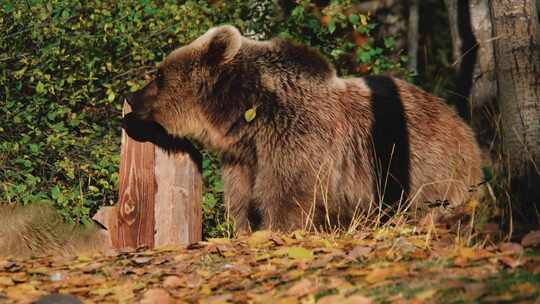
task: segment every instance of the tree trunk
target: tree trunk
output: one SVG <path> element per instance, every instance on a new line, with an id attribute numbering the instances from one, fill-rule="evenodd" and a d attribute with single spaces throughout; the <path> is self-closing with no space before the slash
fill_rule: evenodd
<path id="1" fill-rule="evenodd" d="M 540 52 L 539 27 L 535 0 L 491 0 L 490 4 L 493 29 L 496 73 L 498 82 L 498 105 L 501 113 L 503 158 L 505 171 L 509 178 L 514 212 L 522 229 L 527 230 L 540 226 L 540 219 L 538 212 L 540 205 Z"/>
<path id="2" fill-rule="evenodd" d="M 495 120 L 493 107 L 496 96 L 497 86 L 494 64 L 494 60 L 491 19 L 490 17 L 489 0 L 445 0 L 448 13 L 452 39 L 454 64 L 456 68 L 456 80 L 457 94 L 460 99 L 459 107 L 461 116 L 469 119 L 480 139 L 484 139 L 484 146 L 493 141 L 495 127 L 493 123 Z"/>
<path id="3" fill-rule="evenodd" d="M 407 66 L 409 70 L 413 71 L 415 75 L 418 73 L 418 58 L 419 36 L 419 0 L 410 0 L 408 29 L 407 40 L 408 40 L 407 51 L 409 59 Z"/>
<path id="4" fill-rule="evenodd" d="M 526 176 L 531 169 L 537 171 L 540 163 L 540 42 L 538 21 L 535 0 L 490 0 L 495 50 L 496 71 L 498 82 L 498 102 L 502 117 L 502 124 L 503 146 L 506 158 L 510 165 L 509 170 L 514 176 Z"/>

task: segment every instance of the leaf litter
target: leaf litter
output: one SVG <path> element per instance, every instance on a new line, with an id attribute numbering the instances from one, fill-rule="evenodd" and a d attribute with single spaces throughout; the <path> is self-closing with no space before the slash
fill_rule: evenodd
<path id="1" fill-rule="evenodd" d="M 538 303 L 540 286 L 540 255 L 534 247 L 538 244 L 536 231 L 530 234 L 520 243 L 507 243 L 466 246 L 448 232 L 427 235 L 411 227 L 387 228 L 380 230 L 366 231 L 356 234 L 314 234 L 298 231 L 288 234 L 260 231 L 233 239 L 221 238 L 212 239 L 182 248 L 161 248 L 114 254 L 60 258 L 51 256 L 26 259 L 9 258 L 0 260 L 0 303 L 30 303 L 46 295 L 57 294 L 73 295 L 87 303 L 347 303 L 464 303 L 473 301 L 491 303 L 503 302 Z"/>

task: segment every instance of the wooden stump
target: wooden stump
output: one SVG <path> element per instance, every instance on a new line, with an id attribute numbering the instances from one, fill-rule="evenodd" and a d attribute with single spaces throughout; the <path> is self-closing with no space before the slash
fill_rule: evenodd
<path id="1" fill-rule="evenodd" d="M 108 229 L 114 249 L 118 249 L 161 246 L 168 245 L 185 245 L 202 240 L 202 213 L 201 209 L 202 195 L 202 178 L 196 165 L 186 153 L 168 153 L 148 142 L 143 143 L 132 140 L 123 129 L 122 134 L 119 197 L 118 205 L 114 207 L 103 207 L 94 218 Z M 123 116 L 131 111 L 128 104 L 124 103 Z"/>

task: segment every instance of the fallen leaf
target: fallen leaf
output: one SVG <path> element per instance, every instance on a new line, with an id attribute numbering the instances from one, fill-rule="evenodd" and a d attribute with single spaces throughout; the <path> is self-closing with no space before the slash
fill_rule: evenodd
<path id="1" fill-rule="evenodd" d="M 374 239 L 380 241 L 387 239 L 392 239 L 395 237 L 396 233 L 396 231 L 390 229 L 384 228 L 380 228 L 382 229 L 378 229 L 374 234 Z"/>
<path id="2" fill-rule="evenodd" d="M 478 207 L 481 204 L 477 201 L 479 200 L 471 199 L 466 203 L 464 207 L 464 211 L 465 213 L 470 215 L 474 213 L 474 212 Z"/>
<path id="3" fill-rule="evenodd" d="M 400 256 L 404 255 L 408 255 L 416 250 L 416 246 L 415 246 L 406 239 L 401 237 L 399 237 L 394 241 L 393 248 L 398 251 Z"/>
<path id="4" fill-rule="evenodd" d="M 302 247 L 290 247 L 288 250 L 288 257 L 292 259 L 303 260 L 308 260 L 313 259 L 314 255 L 312 251 L 304 248 Z"/>
<path id="5" fill-rule="evenodd" d="M 372 284 L 380 282 L 392 277 L 397 277 L 405 275 L 407 275 L 407 269 L 403 266 L 399 264 L 398 265 L 382 268 L 377 268 L 372 270 L 365 278 L 367 282 Z"/>
<path id="6" fill-rule="evenodd" d="M 158 289 L 151 289 L 145 292 L 140 303 L 143 304 L 157 304 L 155 303 L 164 304 L 171 303 L 173 302 L 171 297 L 167 291 L 166 290 L 157 288 Z"/>
<path id="7" fill-rule="evenodd" d="M 479 298 L 484 295 L 487 291 L 487 286 L 483 283 L 467 283 L 463 286 L 465 290 L 465 296 L 468 301 L 473 301 Z"/>
<path id="8" fill-rule="evenodd" d="M 262 231 L 257 231 L 252 234 L 248 239 L 247 242 L 250 247 L 257 247 L 270 241 L 271 236 L 272 238 L 272 234 L 270 231 L 266 230 L 260 230 Z"/>
<path id="9" fill-rule="evenodd" d="M 164 278 L 163 282 L 163 286 L 167 288 L 177 288 L 183 286 L 185 286 L 185 281 L 180 278 L 177 276 L 168 276 Z"/>
<path id="10" fill-rule="evenodd" d="M 368 298 L 361 295 L 353 295 L 349 297 L 348 298 L 343 295 L 331 295 L 322 298 L 316 303 L 319 304 L 338 304 L 336 303 L 343 304 L 372 304 L 373 302 L 372 300 Z"/>
<path id="11" fill-rule="evenodd" d="M 0 286 L 13 286 L 15 284 L 11 278 L 7 277 L 0 276 Z"/>
<path id="12" fill-rule="evenodd" d="M 509 254 L 520 254 L 523 252 L 523 248 L 520 244 L 516 243 L 503 243 L 499 245 L 499 249 L 502 253 Z"/>
<path id="13" fill-rule="evenodd" d="M 301 230 L 296 230 L 292 232 L 292 237 L 297 240 L 303 240 L 304 238 L 304 232 Z"/>
<path id="14" fill-rule="evenodd" d="M 531 295 L 537 292 L 538 290 L 538 288 L 536 286 L 529 282 L 524 282 L 526 283 L 517 284 L 512 286 L 511 290 L 522 296 L 527 295 Z"/>
<path id="15" fill-rule="evenodd" d="M 227 238 L 209 238 L 208 241 L 209 243 L 225 245 L 230 245 L 231 243 L 231 239 Z"/>
<path id="16" fill-rule="evenodd" d="M 12 275 L 11 278 L 15 283 L 23 283 L 28 281 L 28 279 L 29 279 L 27 274 L 23 272 L 19 272 Z"/>
<path id="17" fill-rule="evenodd" d="M 84 263 L 92 261 L 92 258 L 89 257 L 84 255 L 80 255 L 82 256 L 78 256 L 77 259 L 79 262 L 83 262 Z"/>
<path id="18" fill-rule="evenodd" d="M 431 299 L 437 292 L 437 290 L 433 289 L 429 289 L 420 292 L 415 295 L 415 299 L 421 301 L 427 301 Z"/>
<path id="19" fill-rule="evenodd" d="M 275 298 L 274 300 L 270 302 L 265 302 L 268 303 L 285 304 L 295 304 L 300 303 L 298 299 L 295 297 L 285 297 L 277 300 Z"/>
<path id="20" fill-rule="evenodd" d="M 373 302 L 372 300 L 364 296 L 360 295 L 354 295 L 345 299 L 344 304 L 372 304 Z"/>
<path id="21" fill-rule="evenodd" d="M 128 282 L 124 284 L 119 286 L 115 286 L 114 294 L 113 298 L 115 299 L 117 303 L 130 303 L 134 297 L 133 288 L 134 284 L 132 282 Z"/>
<path id="22" fill-rule="evenodd" d="M 343 303 L 345 299 L 344 298 L 342 295 L 330 295 L 320 298 L 317 302 L 317 304 L 328 304 Z"/>
<path id="23" fill-rule="evenodd" d="M 522 240 L 521 243 L 522 246 L 527 247 L 532 247 L 536 246 L 540 244 L 540 231 L 536 230 L 538 231 L 532 231 L 525 235 Z"/>
<path id="24" fill-rule="evenodd" d="M 201 300 L 199 303 L 204 304 L 223 304 L 230 303 L 230 299 L 231 301 L 233 297 L 232 294 L 224 294 L 222 295 L 218 295 L 212 296 L 206 299 Z"/>
<path id="25" fill-rule="evenodd" d="M 317 288 L 310 280 L 306 279 L 302 279 L 301 281 L 297 282 L 291 287 L 287 290 L 286 294 L 290 296 L 292 296 L 301 297 L 314 292 Z"/>
<path id="26" fill-rule="evenodd" d="M 271 238 L 271 239 L 276 245 L 281 246 L 285 244 L 285 242 L 282 238 L 277 235 L 273 235 Z"/>
<path id="27" fill-rule="evenodd" d="M 455 264 L 459 266 L 463 266 L 465 265 L 470 261 L 476 261 L 494 256 L 493 253 L 490 252 L 486 250 L 480 248 L 460 247 L 458 250 L 458 254 L 455 260 Z"/>
<path id="28" fill-rule="evenodd" d="M 510 256 L 502 256 L 504 257 L 500 257 L 500 261 L 507 266 L 513 269 L 514 269 L 520 266 L 524 265 L 526 260 L 522 258 L 517 258 Z"/>
<path id="29" fill-rule="evenodd" d="M 482 298 L 482 302 L 487 303 L 507 303 L 511 302 L 514 298 L 514 294 L 513 294 L 510 292 L 505 292 L 499 295 L 493 295 L 487 296 Z"/>
<path id="30" fill-rule="evenodd" d="M 330 277 L 329 280 L 330 281 L 326 284 L 325 285 L 326 288 L 333 289 L 347 288 L 352 287 L 352 284 L 349 282 L 341 278 L 335 277 Z"/>
<path id="31" fill-rule="evenodd" d="M 355 260 L 359 258 L 367 256 L 368 254 L 372 252 L 372 248 L 370 247 L 359 245 L 355 247 L 348 253 L 347 258 L 351 260 Z"/>
<path id="32" fill-rule="evenodd" d="M 34 285 L 28 283 L 24 283 L 9 287 L 4 291 L 8 298 L 11 298 L 23 302 L 30 302 L 40 296 L 44 295 L 46 292 L 38 290 Z"/>

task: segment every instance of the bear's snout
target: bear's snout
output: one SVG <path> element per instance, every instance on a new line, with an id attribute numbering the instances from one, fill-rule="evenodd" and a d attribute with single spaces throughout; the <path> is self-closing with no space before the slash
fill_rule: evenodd
<path id="1" fill-rule="evenodd" d="M 136 102 L 137 99 L 135 95 L 137 93 L 135 92 L 136 93 L 131 93 L 126 99 L 127 103 L 129 104 L 132 109 L 132 111 L 137 112 L 139 109 L 140 111 L 140 105 L 139 107 L 140 102 Z"/>
<path id="2" fill-rule="evenodd" d="M 151 118 L 150 111 L 147 105 L 145 105 L 145 99 L 142 95 L 141 97 L 140 90 L 129 95 L 127 99 L 126 100 L 127 102 L 130 106 L 133 114 L 139 118 L 137 119 L 144 120 L 150 120 Z"/>

